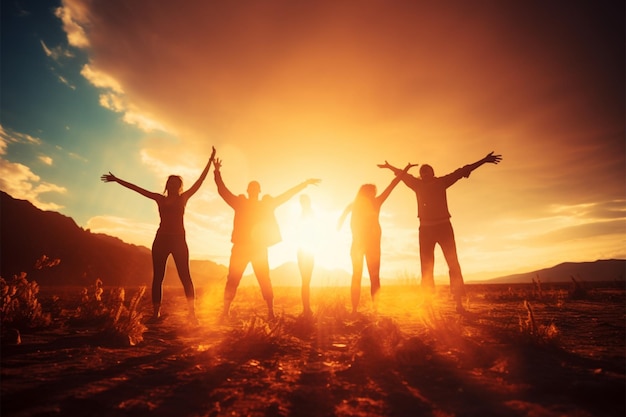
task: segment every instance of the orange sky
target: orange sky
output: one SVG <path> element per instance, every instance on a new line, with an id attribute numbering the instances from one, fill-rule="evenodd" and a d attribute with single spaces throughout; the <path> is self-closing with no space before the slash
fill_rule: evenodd
<path id="1" fill-rule="evenodd" d="M 66 0 L 61 14 L 71 47 L 87 53 L 88 61 L 81 74 L 99 91 L 101 104 L 118 114 L 120 122 L 138 127 L 138 153 L 122 159 L 113 148 L 94 166 L 158 191 L 170 173 L 180 173 L 190 185 L 201 170 L 213 144 L 223 160 L 224 181 L 235 193 L 243 193 L 249 180 L 258 179 L 264 193 L 277 194 L 309 177 L 322 178 L 321 186 L 307 189 L 321 217 L 334 222 L 361 184 L 371 182 L 381 190 L 392 180 L 390 172 L 377 169 L 376 163 L 430 163 L 439 176 L 479 159 L 493 150 L 505 157 L 501 165 L 486 165 L 451 188 L 448 197 L 465 277 L 486 277 L 550 266 L 565 261 L 582 261 L 626 256 L 623 20 L 594 4 L 580 2 L 432 2 L 404 1 L 234 2 L 108 1 Z M 383 276 L 419 275 L 415 195 L 401 183 L 383 207 Z M 186 221 L 192 257 L 227 263 L 232 211 L 217 195 L 211 175 L 200 192 L 189 204 Z M 127 207 L 90 213 L 83 226 L 149 246 L 158 222 L 156 207 L 123 189 L 97 184 L 92 198 L 128 201 Z M 288 245 L 297 205 L 296 199 L 279 212 L 287 241 L 272 250 L 275 263 L 290 260 L 294 249 Z M 349 268 L 349 234 L 347 229 L 327 232 L 334 245 L 327 264 Z M 446 273 L 442 255 L 437 252 L 437 272 Z"/>

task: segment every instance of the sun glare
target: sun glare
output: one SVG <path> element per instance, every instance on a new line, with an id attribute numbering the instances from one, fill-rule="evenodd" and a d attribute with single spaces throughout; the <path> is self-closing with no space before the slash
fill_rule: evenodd
<path id="1" fill-rule="evenodd" d="M 340 212 L 327 208 L 321 204 L 312 203 L 313 214 L 312 218 L 303 218 L 301 208 L 297 199 L 293 199 L 276 213 L 280 224 L 283 241 L 279 244 L 271 248 L 269 254 L 271 267 L 275 267 L 286 262 L 296 262 L 298 249 L 302 249 L 314 255 L 316 267 L 328 269 L 342 269 L 349 271 L 351 267 L 349 251 L 351 241 L 349 228 L 345 223 L 343 228 L 338 231 L 336 227 Z"/>

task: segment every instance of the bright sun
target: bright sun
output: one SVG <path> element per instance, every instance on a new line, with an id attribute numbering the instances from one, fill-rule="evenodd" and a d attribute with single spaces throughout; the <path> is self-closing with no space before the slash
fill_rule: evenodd
<path id="1" fill-rule="evenodd" d="M 341 268 L 347 271 L 351 270 L 350 254 L 349 256 L 351 238 L 348 224 L 344 224 L 341 230 L 336 229 L 337 221 L 340 215 L 340 211 L 328 209 L 321 204 L 311 203 L 314 215 L 312 219 L 304 221 L 301 215 L 301 207 L 296 197 L 276 212 L 281 229 L 283 241 L 270 249 L 269 254 L 271 268 L 286 262 L 295 262 L 297 250 L 301 248 L 314 254 L 316 266 L 331 269 Z"/>

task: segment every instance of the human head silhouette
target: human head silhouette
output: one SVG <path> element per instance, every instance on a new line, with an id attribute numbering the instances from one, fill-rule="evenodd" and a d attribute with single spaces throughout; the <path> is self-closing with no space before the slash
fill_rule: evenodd
<path id="1" fill-rule="evenodd" d="M 251 181 L 248 185 L 247 189 L 248 197 L 254 199 L 258 199 L 259 194 L 260 196 L 261 188 L 259 182 L 255 181 Z"/>
<path id="2" fill-rule="evenodd" d="M 420 177 L 423 179 L 431 179 L 435 177 L 433 168 L 429 165 L 425 164 L 420 167 Z"/>
<path id="3" fill-rule="evenodd" d="M 376 196 L 377 189 L 375 185 L 373 184 L 363 184 L 359 189 L 358 193 L 357 194 L 357 198 L 363 198 L 373 200 Z"/>
<path id="4" fill-rule="evenodd" d="M 182 194 L 183 190 L 183 181 L 181 176 L 175 175 L 170 175 L 167 180 L 165 188 L 165 194 L 169 196 L 176 196 Z"/>

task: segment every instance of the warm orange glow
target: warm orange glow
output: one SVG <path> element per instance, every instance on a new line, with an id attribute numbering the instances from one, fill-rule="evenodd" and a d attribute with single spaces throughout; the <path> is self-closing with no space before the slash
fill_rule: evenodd
<path id="1" fill-rule="evenodd" d="M 322 203 L 318 204 L 313 203 L 314 217 L 304 222 L 301 218 L 300 207 L 296 198 L 288 203 L 286 207 L 278 213 L 283 238 L 283 242 L 269 249 L 271 266 L 277 266 L 285 262 L 295 262 L 298 249 L 301 248 L 313 254 L 316 266 L 323 267 L 329 269 L 340 268 L 349 271 L 351 267 L 349 254 L 350 238 L 349 227 L 337 232 L 336 226 L 340 213 L 326 207 Z"/>

